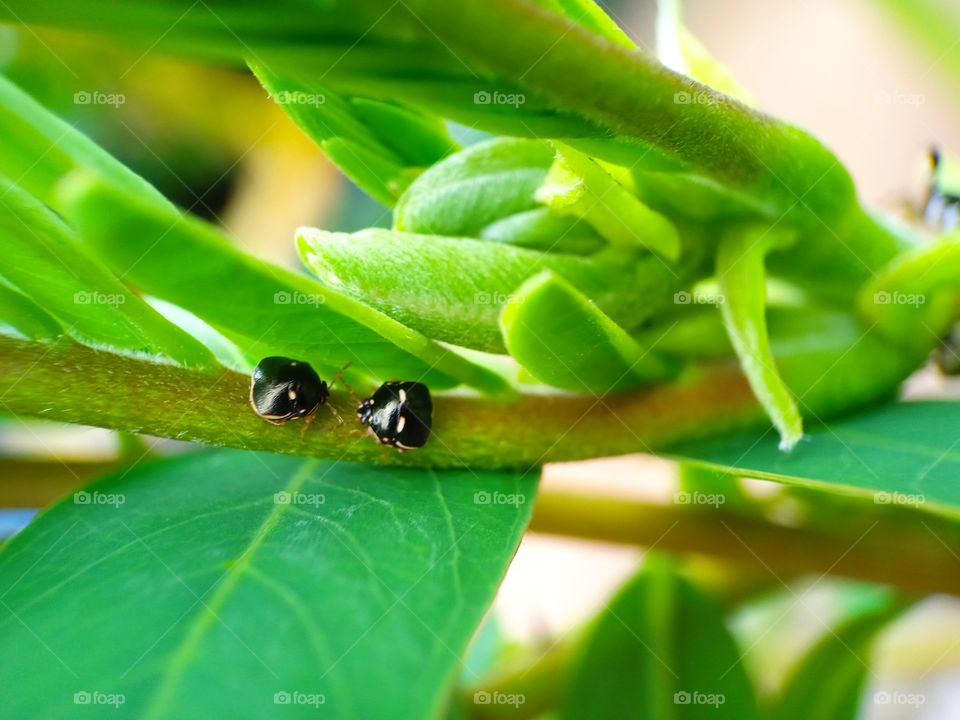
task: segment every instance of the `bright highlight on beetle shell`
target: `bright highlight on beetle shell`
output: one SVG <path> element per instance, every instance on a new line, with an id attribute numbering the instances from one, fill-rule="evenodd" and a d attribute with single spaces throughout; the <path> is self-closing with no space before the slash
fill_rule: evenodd
<path id="1" fill-rule="evenodd" d="M 250 394 L 250 403 L 256 413 L 269 422 L 280 425 L 294 419 L 305 418 L 313 414 L 320 405 L 326 402 L 329 396 L 328 386 L 308 363 L 281 356 L 272 356 L 260 360 L 252 375 Z"/>
<path id="2" fill-rule="evenodd" d="M 369 398 L 360 403 L 358 410 L 358 418 L 381 443 L 389 445 L 402 451 L 422 447 L 428 440 L 432 424 L 432 400 L 428 387 L 422 383 L 410 381 L 390 381 L 385 383 Z"/>

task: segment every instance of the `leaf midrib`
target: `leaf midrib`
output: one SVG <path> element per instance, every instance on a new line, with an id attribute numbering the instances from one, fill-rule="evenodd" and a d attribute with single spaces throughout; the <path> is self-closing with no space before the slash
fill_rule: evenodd
<path id="1" fill-rule="evenodd" d="M 161 679 L 159 687 L 144 715 L 147 720 L 169 716 L 165 711 L 169 706 L 185 669 L 190 662 L 194 651 L 213 622 L 218 617 L 216 611 L 224 605 L 242 577 L 247 573 L 253 556 L 268 535 L 278 524 L 282 516 L 291 505 L 285 504 L 275 504 L 272 510 L 257 529 L 246 549 L 235 563 L 228 568 L 209 603 L 202 603 L 202 595 L 198 600 L 202 605 L 201 612 L 194 617 L 181 644 L 173 655 Z M 289 494 L 297 493 L 318 463 L 317 459 L 309 459 L 300 466 L 284 489 Z"/>

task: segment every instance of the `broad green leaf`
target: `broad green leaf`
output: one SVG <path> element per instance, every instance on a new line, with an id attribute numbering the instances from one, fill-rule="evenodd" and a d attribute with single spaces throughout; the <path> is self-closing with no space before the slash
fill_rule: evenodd
<path id="1" fill-rule="evenodd" d="M 658 558 L 648 559 L 643 570 L 625 586 L 597 618 L 574 669 L 560 718 L 683 720 L 699 718 L 755 720 L 758 716 L 754 693 L 740 660 L 740 652 L 724 623 L 722 607 L 677 573 L 669 562 Z"/>
<path id="2" fill-rule="evenodd" d="M 415 176 L 418 168 L 430 166 L 457 149 L 440 119 L 394 105 L 361 98 L 342 97 L 323 85 L 277 74 L 261 63 L 250 62 L 251 69 L 273 98 L 314 141 L 323 148 L 335 163 L 362 188 L 389 207 L 393 205 Z"/>
<path id="3" fill-rule="evenodd" d="M 301 357 L 329 368 L 338 368 L 351 360 L 359 370 L 381 378 L 401 376 L 449 385 L 451 378 L 491 393 L 510 392 L 506 382 L 492 372 L 439 345 L 362 303 L 308 278 L 257 259 L 238 250 L 218 229 L 198 219 L 154 207 L 88 178 L 76 176 L 63 186 L 63 206 L 86 240 L 117 270 L 145 291 L 187 309 L 236 341 L 245 340 L 244 349 L 254 357 L 277 354 Z"/>
<path id="4" fill-rule="evenodd" d="M 63 335 L 63 330 L 59 322 L 23 294 L 0 281 L 0 333 L 26 339 L 42 341 L 53 340 Z"/>
<path id="5" fill-rule="evenodd" d="M 533 194 L 542 182 L 552 161 L 553 152 L 544 141 L 498 138 L 466 148 L 430 168 L 414 181 L 398 203 L 395 211 L 394 228 L 401 231 L 452 236 L 476 236 L 486 226 L 498 220 L 537 207 Z"/>
<path id="6" fill-rule="evenodd" d="M 556 214 L 546 208 L 537 208 L 512 215 L 487 225 L 478 236 L 482 239 L 545 251 L 576 254 L 591 254 L 603 248 L 605 243 L 602 237 L 587 223 L 577 218 Z"/>
<path id="7" fill-rule="evenodd" d="M 404 324 L 436 339 L 479 350 L 501 353 L 504 349 L 498 321 L 500 310 L 514 292 L 525 280 L 544 269 L 550 269 L 575 286 L 616 322 L 632 328 L 651 314 L 679 281 L 680 276 L 654 256 L 617 251 L 589 258 L 540 252 L 479 240 L 397 232 L 373 228 L 350 235 L 303 227 L 297 236 L 301 258 L 324 285 L 354 299 L 365 301 Z"/>
<path id="8" fill-rule="evenodd" d="M 0 636 L 11 661 L 0 664 L 6 714 L 12 717 L 72 718 L 89 709 L 120 718 L 262 718 L 266 717 L 423 718 L 437 715 L 468 642 L 490 604 L 527 522 L 535 491 L 534 476 L 394 470 L 249 453 L 218 452 L 147 464 L 99 482 L 48 510 L 0 551 Z M 122 694 L 122 706 L 77 707 L 77 693 Z"/>
<path id="9" fill-rule="evenodd" d="M 670 378 L 677 371 L 676 367 L 649 348 L 642 347 L 580 292 L 548 269 L 522 284 L 501 311 L 500 322 L 506 347 L 510 354 L 535 377 L 546 384 L 569 390 L 599 394 L 620 391 L 642 384 Z"/>
<path id="10" fill-rule="evenodd" d="M 754 228 L 740 227 L 727 231 L 720 244 L 717 259 L 717 276 L 723 298 L 721 309 L 725 325 L 743 370 L 754 392 L 780 434 L 782 450 L 790 450 L 803 435 L 802 419 L 794 398 L 778 372 L 767 334 L 766 317 L 766 294 L 764 258 L 771 246 L 784 240 L 783 234 L 771 228 L 759 227 Z"/>
<path id="11" fill-rule="evenodd" d="M 118 352 L 140 354 L 193 367 L 209 367 L 215 364 L 213 357 L 197 340 L 165 320 L 142 300 L 134 295 L 96 259 L 88 255 L 63 221 L 39 201 L 0 175 L 0 241 L 4 262 L 0 270 L 0 276 L 58 320 L 67 335 L 92 347 L 108 348 Z"/>
<path id="12" fill-rule="evenodd" d="M 879 633 L 902 613 L 906 604 L 888 595 L 880 598 L 871 606 L 860 608 L 826 633 L 800 660 L 787 679 L 786 683 L 762 715 L 768 720 L 805 720 L 810 717 L 819 720 L 856 720 L 860 715 L 863 691 L 867 683 L 873 645 Z"/>
<path id="13" fill-rule="evenodd" d="M 778 452 L 776 441 L 770 434 L 746 433 L 672 446 L 666 450 L 666 454 L 740 475 L 846 493 L 871 493 L 877 503 L 916 505 L 937 512 L 960 513 L 960 488 L 955 481 L 960 468 L 960 455 L 954 449 L 957 425 L 960 421 L 960 402 L 901 402 L 811 428 L 791 454 Z M 864 359 L 877 356 L 883 345 L 868 352 Z"/>
<path id="14" fill-rule="evenodd" d="M 586 220 L 612 245 L 643 247 L 651 250 L 672 261 L 677 261 L 681 250 L 680 239 L 676 229 L 668 219 L 648 208 L 601 166 L 585 154 L 560 143 L 554 143 L 557 156 L 543 184 L 536 192 L 536 198 L 558 214 L 567 214 Z"/>

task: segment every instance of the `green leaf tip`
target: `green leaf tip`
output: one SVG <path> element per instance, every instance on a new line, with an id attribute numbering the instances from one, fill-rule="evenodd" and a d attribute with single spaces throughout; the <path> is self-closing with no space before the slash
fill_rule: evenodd
<path id="1" fill-rule="evenodd" d="M 607 170 L 589 156 L 562 143 L 554 142 L 556 157 L 542 185 L 536 192 L 536 198 L 557 213 L 571 215 L 586 220 L 612 245 L 646 248 L 673 262 L 679 259 L 681 248 L 680 238 L 674 225 L 665 217 L 647 207 Z"/>
<path id="2" fill-rule="evenodd" d="M 769 339 L 766 322 L 765 255 L 773 247 L 793 240 L 790 233 L 763 226 L 740 226 L 727 231 L 721 239 L 718 250 L 716 266 L 717 277 L 723 299 L 720 307 L 726 328 L 743 370 L 758 400 L 779 432 L 781 450 L 790 451 L 803 436 L 802 420 L 795 398 L 782 379 L 775 362 Z"/>

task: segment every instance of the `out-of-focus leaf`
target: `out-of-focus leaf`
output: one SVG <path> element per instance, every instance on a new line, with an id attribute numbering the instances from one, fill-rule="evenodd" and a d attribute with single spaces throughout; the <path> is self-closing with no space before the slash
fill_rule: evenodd
<path id="1" fill-rule="evenodd" d="M 682 22 L 681 0 L 658 0 L 658 9 L 656 31 L 657 51 L 658 59 L 665 65 L 673 70 L 705 84 L 716 90 L 748 104 L 753 104 L 750 96 L 735 80 L 729 70 L 711 56 L 696 37 L 692 35 Z"/>
<path id="2" fill-rule="evenodd" d="M 536 192 L 537 199 L 559 214 L 568 214 L 585 220 L 595 227 L 600 234 L 613 245 L 643 247 L 654 251 L 672 261 L 677 260 L 681 250 L 680 239 L 676 229 L 667 218 L 649 209 L 590 157 L 560 143 L 555 143 L 557 156 L 543 184 Z"/>
<path id="3" fill-rule="evenodd" d="M 795 399 L 783 381 L 776 367 L 767 332 L 764 258 L 771 246 L 784 240 L 782 233 L 763 227 L 738 227 L 727 231 L 720 244 L 717 260 L 717 274 L 723 298 L 721 309 L 727 330 L 744 372 L 754 392 L 780 434 L 782 450 L 790 450 L 803 435 L 802 421 Z"/>
<path id="4" fill-rule="evenodd" d="M 79 168 L 85 168 L 115 186 L 164 207 L 173 207 L 160 193 L 144 180 L 124 166 L 84 135 L 49 112 L 29 96 L 0 75 L 0 173 L 14 179 L 18 185 L 50 206 L 56 208 L 55 185 L 62 177 Z"/>
<path id="5" fill-rule="evenodd" d="M 587 296 L 615 322 L 635 326 L 662 304 L 680 278 L 657 257 L 614 250 L 589 258 L 536 251 L 473 239 L 411 234 L 372 228 L 352 235 L 305 228 L 298 235 L 300 253 L 304 261 L 324 285 L 355 299 L 362 299 L 392 317 L 430 337 L 474 349 L 495 352 L 504 351 L 498 320 L 501 308 L 524 281 L 545 268 L 554 271 Z"/>
<path id="6" fill-rule="evenodd" d="M 395 211 L 394 229 L 407 232 L 454 236 L 476 236 L 486 226 L 505 217 L 536 208 L 534 193 L 542 182 L 552 161 L 553 152 L 544 141 L 507 138 L 498 138 L 466 148 L 432 167 L 414 181 L 398 203 Z"/>
<path id="7" fill-rule="evenodd" d="M 834 420 L 825 426 L 813 426 L 791 453 L 778 453 L 776 440 L 769 434 L 747 433 L 669 447 L 665 454 L 720 469 L 733 474 L 848 493 L 872 493 L 877 503 L 917 505 L 935 512 L 960 514 L 960 489 L 955 480 L 960 469 L 960 456 L 953 450 L 956 440 L 956 423 L 960 422 L 960 402 L 906 402 L 892 404 L 844 419 Z M 883 347 L 868 347 L 865 359 L 877 356 Z"/>
<path id="8" fill-rule="evenodd" d="M 0 281 L 0 333 L 31 340 L 43 341 L 55 339 L 63 334 L 63 330 L 59 322 L 52 317 L 26 296 Z"/>
<path id="9" fill-rule="evenodd" d="M 642 347 L 621 328 L 571 285 L 550 271 L 545 270 L 522 284 L 502 310 L 500 321 L 506 347 L 512 356 L 535 377 L 544 383 L 568 390 L 601 394 L 623 390 L 638 385 L 668 378 L 678 369 L 651 350 Z"/>
<path id="10" fill-rule="evenodd" d="M 118 718 L 311 718 L 320 713 L 339 718 L 420 718 L 436 716 L 468 642 L 487 609 L 526 526 L 536 487 L 535 475 L 395 470 L 245 452 L 218 452 L 148 464 L 98 482 L 47 511 L 0 551 L 0 637 L 12 661 L 0 664 L 6 714 L 12 717 L 76 718 L 78 693 L 124 696 L 117 709 L 101 700 L 82 710 L 104 710 Z M 477 493 L 495 493 L 513 501 L 484 503 Z"/>
<path id="11" fill-rule="evenodd" d="M 536 0 L 543 6 L 554 10 L 592 31 L 629 49 L 633 49 L 637 46 L 594 0 Z"/>
<path id="12" fill-rule="evenodd" d="M 859 717 L 863 691 L 866 684 L 871 660 L 871 649 L 877 635 L 903 612 L 905 604 L 888 595 L 881 597 L 871 606 L 860 608 L 826 633 L 800 660 L 783 687 L 762 716 L 767 720 L 806 720 L 813 717 L 819 720 L 855 720 Z"/>
<path id="13" fill-rule="evenodd" d="M 130 291 L 100 263 L 84 251 L 68 227 L 44 205 L 7 179 L 0 176 L 0 246 L 3 257 L 0 276 L 57 319 L 69 336 L 92 347 L 108 348 L 117 352 L 141 354 L 191 367 L 211 367 L 215 360 L 202 344 L 166 320 Z M 22 321 L 22 304 L 19 313 L 10 321 Z"/>
<path id="14" fill-rule="evenodd" d="M 360 370 L 381 378 L 402 376 L 448 386 L 451 378 L 489 392 L 509 392 L 508 384 L 497 375 L 361 303 L 308 278 L 261 261 L 238 250 L 219 230 L 197 219 L 144 204 L 108 186 L 85 177 L 75 177 L 63 187 L 64 206 L 87 240 L 117 271 L 151 294 L 187 309 L 236 341 L 245 340 L 244 350 L 254 357 L 276 354 L 305 358 L 327 368 L 338 368 L 351 360 Z"/>
<path id="15" fill-rule="evenodd" d="M 342 97 L 323 85 L 275 73 L 262 64 L 251 62 L 250 67 L 273 98 L 293 119 L 331 158 L 358 185 L 384 204 L 392 206 L 417 174 L 419 168 L 428 167 L 458 148 L 440 119 L 394 105 L 367 99 Z"/>
<path id="16" fill-rule="evenodd" d="M 648 558 L 643 570 L 623 588 L 598 617 L 576 663 L 560 717 L 565 718 L 685 720 L 712 718 L 735 720 L 755 720 L 758 716 L 754 692 L 740 660 L 740 652 L 724 623 L 722 607 L 677 573 L 667 560 Z"/>

